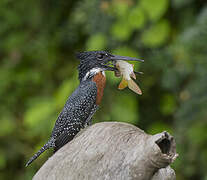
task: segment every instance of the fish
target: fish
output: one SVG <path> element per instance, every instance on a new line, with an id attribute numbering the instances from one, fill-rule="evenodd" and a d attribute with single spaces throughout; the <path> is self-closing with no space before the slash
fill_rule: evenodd
<path id="1" fill-rule="evenodd" d="M 117 60 L 115 65 L 118 70 L 118 71 L 115 72 L 115 76 L 118 77 L 122 76 L 123 77 L 122 80 L 117 88 L 121 90 L 126 88 L 127 87 L 136 93 L 140 95 L 142 95 L 142 92 L 140 88 L 133 80 L 134 79 L 136 79 L 136 76 L 133 69 L 134 69 L 134 65 L 122 60 Z"/>

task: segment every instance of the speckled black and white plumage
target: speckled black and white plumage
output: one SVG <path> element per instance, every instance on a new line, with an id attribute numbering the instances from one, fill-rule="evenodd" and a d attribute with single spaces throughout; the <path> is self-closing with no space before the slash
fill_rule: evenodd
<path id="1" fill-rule="evenodd" d="M 37 158 L 46 150 L 53 147 L 55 152 L 68 142 L 73 139 L 76 134 L 82 129 L 86 126 L 91 124 L 91 118 L 98 108 L 98 105 L 96 104 L 97 90 L 97 85 L 92 79 L 95 74 L 101 71 L 102 65 L 104 61 L 97 58 L 97 55 L 107 53 L 103 51 L 93 51 L 91 52 L 86 52 L 80 53 L 76 56 L 80 59 L 80 64 L 78 68 L 79 72 L 79 76 L 80 84 L 78 87 L 71 95 L 68 99 L 54 126 L 51 136 L 48 142 L 29 160 L 26 165 L 27 166 L 33 162 Z"/>
<path id="2" fill-rule="evenodd" d="M 98 108 L 98 105 L 95 104 L 96 100 L 97 90 L 95 82 L 94 82 L 89 79 L 89 80 L 81 82 L 81 83 L 78 88 L 74 91 L 67 101 L 55 124 L 55 126 L 52 132 L 52 136 L 55 140 L 55 148 L 54 146 L 55 151 L 57 150 L 69 141 L 72 140 L 75 135 L 82 129 L 87 125 L 91 124 L 91 118 Z"/>
<path id="3" fill-rule="evenodd" d="M 126 57 L 112 55 L 104 51 L 90 51 L 77 54 L 77 58 L 81 60 L 78 68 L 79 74 L 80 85 L 78 87 L 71 95 L 68 99 L 65 105 L 56 122 L 50 138 L 48 142 L 27 162 L 26 167 L 30 164 L 37 158 L 46 150 L 53 147 L 55 152 L 68 142 L 73 139 L 76 134 L 83 128 L 87 125 L 91 125 L 91 118 L 98 108 L 103 94 L 103 90 L 105 86 L 105 77 L 100 79 L 99 79 L 99 75 L 97 75 L 98 78 L 94 78 L 98 73 L 100 76 L 104 76 L 104 71 L 107 70 L 113 71 L 117 69 L 106 64 L 111 61 L 112 62 L 117 59 L 124 58 L 126 59 Z"/>
<path id="4" fill-rule="evenodd" d="M 91 118 L 98 108 L 98 105 L 96 105 L 96 100 L 97 90 L 96 83 L 94 82 L 90 79 L 89 79 L 85 81 L 82 81 L 78 87 L 71 95 L 68 99 L 65 105 L 56 122 L 50 139 L 32 158 L 27 162 L 26 166 L 28 166 L 33 161 L 42 153 L 47 149 L 52 148 L 56 151 L 68 142 L 73 139 L 76 134 L 82 129 L 86 126 L 91 124 Z"/>

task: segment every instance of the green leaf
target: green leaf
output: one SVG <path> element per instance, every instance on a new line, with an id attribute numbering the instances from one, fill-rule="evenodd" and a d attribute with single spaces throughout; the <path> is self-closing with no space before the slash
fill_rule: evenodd
<path id="1" fill-rule="evenodd" d="M 52 99 L 42 98 L 44 99 L 37 98 L 39 99 L 32 100 L 35 102 L 31 103 L 31 107 L 29 107 L 25 113 L 24 120 L 24 124 L 27 128 L 32 129 L 32 132 L 30 133 L 34 133 L 36 135 L 38 135 L 40 133 L 47 133 L 52 127 L 55 120 L 55 116 L 54 115 L 56 111 L 54 102 Z M 48 131 L 45 131 L 46 128 Z"/>
<path id="2" fill-rule="evenodd" d="M 148 15 L 148 16 L 150 19 L 151 20 L 156 21 L 154 20 L 159 20 L 167 10 L 169 4 L 169 0 L 141 0 L 140 4 L 141 6 L 145 11 Z"/>
<path id="3" fill-rule="evenodd" d="M 59 88 L 55 96 L 55 102 L 57 109 L 62 109 L 67 99 L 75 89 L 78 85 L 77 74 L 76 74 L 71 78 L 69 79 L 64 81 Z"/>
<path id="4" fill-rule="evenodd" d="M 168 115 L 172 114 L 175 110 L 176 108 L 176 104 L 174 96 L 170 94 L 166 94 L 162 97 L 161 102 L 161 108 L 160 106 L 161 111 L 164 115 Z"/>
<path id="5" fill-rule="evenodd" d="M 112 51 L 113 54 L 118 54 L 124 56 L 134 57 L 138 57 L 138 51 L 136 51 L 133 49 L 125 46 L 121 46 L 123 47 L 120 47 Z"/>
<path id="6" fill-rule="evenodd" d="M 5 43 L 3 45 L 6 51 L 11 51 L 13 49 L 17 49 L 21 48 L 24 44 L 26 40 L 26 33 L 20 32 L 12 32 L 14 33 L 10 34 L 10 37 L 9 35 L 6 42 L 5 40 Z"/>
<path id="7" fill-rule="evenodd" d="M 207 127 L 207 123 L 205 122 L 198 121 L 198 122 L 193 123 L 190 128 L 188 128 L 187 134 L 193 146 L 194 145 L 199 146 L 207 144 L 206 143 L 207 139 L 207 135 L 206 131 Z"/>
<path id="8" fill-rule="evenodd" d="M 137 123 L 139 119 L 139 114 L 137 111 L 138 103 L 135 97 L 137 95 L 132 92 L 129 92 L 130 90 L 127 88 L 117 93 L 116 99 L 117 100 L 111 103 L 113 103 L 112 108 L 113 106 L 113 111 L 111 111 L 110 116 L 111 116 L 111 120 L 115 121 L 132 123 L 133 124 L 137 124 Z M 128 94 L 127 92 L 128 91 Z"/>
<path id="9" fill-rule="evenodd" d="M 129 7 L 129 3 L 128 5 L 127 1 L 113 1 L 112 5 L 111 6 L 110 11 L 117 17 L 121 18 L 127 15 L 127 14 Z"/>
<path id="10" fill-rule="evenodd" d="M 115 87 L 117 86 L 118 88 L 118 84 L 121 80 L 121 78 L 120 77 L 116 77 L 114 73 L 115 72 L 109 71 L 104 72 L 106 73 L 107 82 L 111 84 Z"/>
<path id="11" fill-rule="evenodd" d="M 149 134 L 154 134 L 159 133 L 163 131 L 168 131 L 166 132 L 172 133 L 172 129 L 168 124 L 161 122 L 155 122 L 151 124 L 147 131 Z M 153 118 L 151 121 L 155 121 Z"/>
<path id="12" fill-rule="evenodd" d="M 6 165 L 6 158 L 4 152 L 0 151 L 0 169 L 3 169 Z"/>
<path id="13" fill-rule="evenodd" d="M 170 26 L 168 22 L 169 21 L 163 20 L 161 21 L 145 31 L 143 33 L 141 37 L 143 44 L 148 47 L 158 47 L 164 44 L 168 39 L 170 31 Z"/>
<path id="14" fill-rule="evenodd" d="M 121 21 L 123 20 L 119 21 L 113 24 L 112 28 L 111 29 L 111 33 L 113 37 L 119 40 L 124 41 L 128 39 L 129 39 L 129 38 L 131 35 L 133 30 L 130 26 L 129 23 L 128 23 L 125 21 Z"/>
<path id="15" fill-rule="evenodd" d="M 131 28 L 135 29 L 139 29 L 143 27 L 145 23 L 145 17 L 144 12 L 140 7 L 137 7 L 133 8 L 130 12 L 129 10 L 128 18 L 128 22 Z"/>
<path id="16" fill-rule="evenodd" d="M 86 44 L 87 51 L 88 50 L 97 50 L 104 49 L 106 47 L 107 43 L 107 39 L 104 34 L 100 33 L 95 35 L 94 35 L 89 38 Z"/>
<path id="17" fill-rule="evenodd" d="M 15 124 L 14 119 L 7 115 L 3 116 L 5 115 L 2 115 L 1 120 L 0 133 L 0 137 L 3 136 L 9 135 L 9 134 L 13 132 L 15 128 Z"/>

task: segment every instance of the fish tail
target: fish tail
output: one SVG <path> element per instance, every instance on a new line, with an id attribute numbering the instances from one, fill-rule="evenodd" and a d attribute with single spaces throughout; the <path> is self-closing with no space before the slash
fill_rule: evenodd
<path id="1" fill-rule="evenodd" d="M 138 85 L 131 79 L 127 81 L 129 89 L 130 89 L 136 93 L 140 95 L 142 94 L 142 92 Z"/>
<path id="2" fill-rule="evenodd" d="M 134 72 L 133 72 L 129 75 L 134 79 L 136 79 L 136 76 Z"/>
<path id="3" fill-rule="evenodd" d="M 118 89 L 122 90 L 123 89 L 127 87 L 128 85 L 128 81 L 123 78 L 118 87 Z"/>

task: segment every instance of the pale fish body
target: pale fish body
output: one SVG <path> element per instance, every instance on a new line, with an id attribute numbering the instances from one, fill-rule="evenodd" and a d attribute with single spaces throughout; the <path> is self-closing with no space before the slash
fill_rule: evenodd
<path id="1" fill-rule="evenodd" d="M 118 87 L 118 89 L 122 90 L 123 89 L 127 87 L 128 85 L 129 89 L 130 89 L 136 93 L 140 95 L 142 94 L 142 92 L 138 85 L 131 79 L 131 77 L 135 79 L 136 79 L 136 77 L 133 70 L 133 65 L 128 63 L 128 62 L 120 60 L 117 60 L 116 62 L 116 66 L 120 73 L 123 77 L 123 78 Z"/>

